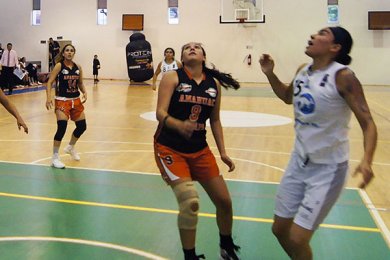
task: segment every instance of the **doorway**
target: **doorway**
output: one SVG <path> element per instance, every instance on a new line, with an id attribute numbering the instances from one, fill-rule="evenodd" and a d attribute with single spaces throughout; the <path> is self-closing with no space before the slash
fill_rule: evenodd
<path id="1" fill-rule="evenodd" d="M 49 42 L 48 41 L 48 45 L 47 48 L 48 46 L 47 52 L 48 50 L 48 64 L 49 72 L 52 71 L 53 68 L 55 63 L 52 63 L 52 56 L 50 52 L 49 46 Z M 72 41 L 68 40 L 54 40 L 58 42 L 60 47 L 60 52 L 59 52 L 60 54 L 62 49 L 65 45 L 69 44 L 72 44 Z M 60 55 L 59 53 L 58 55 Z"/>

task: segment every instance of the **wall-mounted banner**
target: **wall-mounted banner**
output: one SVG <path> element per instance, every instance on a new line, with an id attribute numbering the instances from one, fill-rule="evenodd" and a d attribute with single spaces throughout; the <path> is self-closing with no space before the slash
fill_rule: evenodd
<path id="1" fill-rule="evenodd" d="M 339 9 L 338 5 L 328 5 L 328 23 L 333 24 L 339 23 Z"/>

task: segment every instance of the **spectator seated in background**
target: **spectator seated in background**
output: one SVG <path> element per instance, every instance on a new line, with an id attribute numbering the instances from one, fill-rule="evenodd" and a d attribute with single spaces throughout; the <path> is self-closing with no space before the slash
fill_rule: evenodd
<path id="1" fill-rule="evenodd" d="M 29 75 L 30 80 L 30 84 L 33 85 L 37 85 L 41 84 L 38 80 L 38 74 L 37 69 L 38 71 L 38 66 L 37 64 L 29 63 L 26 67 L 26 69 Z"/>
<path id="2" fill-rule="evenodd" d="M 27 86 L 27 85 L 30 86 L 29 75 L 29 74 L 26 69 L 26 59 L 27 58 L 23 57 L 19 59 L 19 67 L 23 74 L 23 75 L 22 79 L 21 77 L 22 85 Z"/>
<path id="3" fill-rule="evenodd" d="M 39 82 L 46 83 L 47 83 L 49 79 L 50 75 L 50 71 L 49 73 L 37 73 L 37 76 L 39 84 L 42 84 Z"/>
<path id="4" fill-rule="evenodd" d="M 13 80 L 16 84 L 18 88 L 23 87 L 29 85 L 29 77 L 28 73 L 25 68 L 26 66 L 25 58 L 23 57 L 19 59 L 18 58 L 18 63 L 14 70 L 13 71 L 13 75 L 14 79 Z"/>

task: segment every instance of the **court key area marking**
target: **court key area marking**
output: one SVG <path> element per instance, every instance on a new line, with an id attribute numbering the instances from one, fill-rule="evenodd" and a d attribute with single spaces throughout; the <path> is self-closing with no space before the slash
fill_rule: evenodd
<path id="1" fill-rule="evenodd" d="M 260 113 L 254 112 L 232 111 L 226 110 L 222 110 L 224 111 L 220 111 L 220 115 L 221 121 L 223 127 L 259 127 L 276 126 L 290 124 L 292 121 L 292 119 L 278 115 Z M 150 111 L 152 112 L 147 112 L 140 115 L 141 118 L 151 121 L 156 121 L 156 116 L 155 111 Z"/>
<path id="2" fill-rule="evenodd" d="M 13 236 L 11 237 L 0 237 L 0 242 L 19 241 L 42 241 L 70 243 L 86 245 L 111 249 L 125 252 L 144 257 L 148 259 L 157 260 L 167 260 L 167 259 L 156 255 L 139 250 L 123 246 L 113 244 L 109 243 L 89 240 L 68 238 L 52 237 L 28 236 L 25 237 Z"/>

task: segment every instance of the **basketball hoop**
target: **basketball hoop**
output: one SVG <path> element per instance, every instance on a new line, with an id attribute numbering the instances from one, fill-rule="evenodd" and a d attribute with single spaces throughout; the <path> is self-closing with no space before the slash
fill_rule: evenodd
<path id="1" fill-rule="evenodd" d="M 249 17 L 249 10 L 247 9 L 235 9 L 235 20 L 239 23 L 245 23 L 245 22 Z"/>

